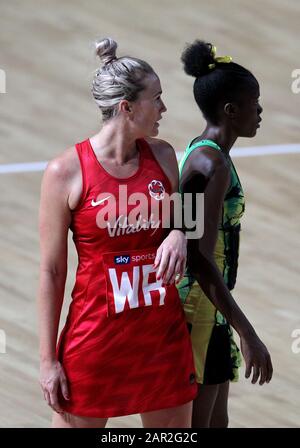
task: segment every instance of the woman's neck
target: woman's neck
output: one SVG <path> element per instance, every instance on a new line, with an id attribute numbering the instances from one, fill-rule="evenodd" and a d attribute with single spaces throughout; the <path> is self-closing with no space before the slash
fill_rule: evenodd
<path id="1" fill-rule="evenodd" d="M 91 143 L 96 154 L 100 158 L 114 160 L 117 165 L 122 165 L 137 157 L 138 153 L 136 145 L 136 136 L 131 135 L 125 127 L 121 124 L 117 124 L 109 122 L 103 126 L 101 130 L 97 134 L 90 138 Z"/>
<path id="2" fill-rule="evenodd" d="M 234 132 L 225 127 L 220 126 L 216 126 L 209 123 L 207 125 L 200 137 L 202 139 L 206 139 L 211 140 L 218 144 L 222 150 L 225 154 L 229 155 L 230 150 L 233 146 L 238 137 Z"/>

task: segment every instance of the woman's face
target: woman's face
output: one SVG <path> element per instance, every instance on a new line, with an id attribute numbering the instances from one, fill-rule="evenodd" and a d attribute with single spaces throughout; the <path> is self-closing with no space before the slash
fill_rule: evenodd
<path id="1" fill-rule="evenodd" d="M 162 114 L 167 110 L 161 98 L 162 91 L 159 78 L 155 74 L 146 76 L 144 81 L 145 89 L 139 93 L 138 99 L 130 104 L 134 113 L 133 116 L 133 125 L 138 136 L 138 137 L 157 136 L 159 131 L 158 132 L 159 125 L 158 121 L 162 118 Z"/>
<path id="2" fill-rule="evenodd" d="M 243 137 L 253 137 L 255 136 L 262 120 L 260 116 L 263 110 L 259 102 L 259 95 L 260 97 L 259 88 L 255 91 L 243 92 L 240 97 L 236 104 L 237 108 L 237 112 L 233 125 L 238 136 Z"/>

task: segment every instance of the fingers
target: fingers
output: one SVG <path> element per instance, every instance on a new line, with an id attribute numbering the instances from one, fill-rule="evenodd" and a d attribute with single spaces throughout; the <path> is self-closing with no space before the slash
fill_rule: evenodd
<path id="1" fill-rule="evenodd" d="M 182 233 L 174 230 L 169 235 L 163 242 L 157 251 L 154 263 L 154 269 L 158 269 L 156 276 L 157 280 L 163 279 L 163 283 L 167 285 L 175 282 L 176 275 L 182 275 L 183 268 L 181 264 L 186 262 L 187 245 L 186 240 Z"/>
<path id="2" fill-rule="evenodd" d="M 176 276 L 182 277 L 185 271 L 186 259 L 185 253 L 182 255 L 177 251 L 168 247 L 164 247 L 156 257 L 156 259 L 160 259 L 158 269 L 156 276 L 157 280 L 163 279 L 163 283 L 167 285 L 174 283 Z M 154 268 L 156 267 L 156 261 L 155 259 Z"/>
<path id="3" fill-rule="evenodd" d="M 268 373 L 268 367 L 266 362 L 261 368 L 260 372 L 260 376 L 259 385 L 263 385 L 266 381 Z"/>
<path id="4" fill-rule="evenodd" d="M 58 402 L 57 396 L 57 392 L 51 391 L 46 390 L 48 389 L 43 389 L 43 392 L 44 398 L 47 403 L 55 412 L 60 413 L 64 413 L 63 409 L 60 406 Z"/>
<path id="5" fill-rule="evenodd" d="M 246 361 L 246 364 L 245 377 L 248 378 L 250 377 L 252 369 L 252 365 L 249 361 L 248 364 Z"/>
<path id="6" fill-rule="evenodd" d="M 183 260 L 180 256 L 177 251 L 175 252 L 171 252 L 165 250 L 162 255 L 159 270 L 157 274 L 157 279 L 162 278 L 165 285 L 169 285 L 174 283 L 177 275 L 183 276 L 183 266 L 185 266 L 185 257 Z"/>
<path id="7" fill-rule="evenodd" d="M 175 284 L 181 283 L 180 282 L 184 276 L 186 268 L 186 258 L 184 258 L 181 262 L 179 258 L 177 261 L 175 269 L 175 273 L 174 278 L 172 284 L 175 280 Z"/>
<path id="8" fill-rule="evenodd" d="M 69 400 L 69 393 L 68 389 L 67 380 L 64 374 L 61 374 L 60 379 L 60 385 L 62 393 L 63 396 L 65 400 Z"/>
<path id="9" fill-rule="evenodd" d="M 273 368 L 270 355 L 268 354 L 267 354 L 262 361 L 255 363 L 256 362 L 250 363 L 246 369 L 245 376 L 248 379 L 251 374 L 251 370 L 253 367 L 253 373 L 251 383 L 253 384 L 257 383 L 257 382 L 259 378 L 259 385 L 262 385 L 271 381 L 273 373 Z"/>
<path id="10" fill-rule="evenodd" d="M 47 390 L 43 390 L 43 392 L 44 398 L 48 405 L 50 406 L 50 396 Z"/>
<path id="11" fill-rule="evenodd" d="M 162 277 L 163 279 L 163 284 L 168 285 L 171 283 L 171 279 L 177 274 L 175 272 L 176 258 L 172 255 L 168 257 L 168 262 L 164 273 Z"/>
<path id="12" fill-rule="evenodd" d="M 186 267 L 186 260 L 184 259 L 181 263 L 179 272 L 176 279 L 176 284 L 178 284 L 181 280 L 183 277 L 185 273 Z"/>
<path id="13" fill-rule="evenodd" d="M 159 280 L 163 278 L 169 261 L 169 254 L 164 251 L 163 251 L 161 255 L 160 261 L 158 266 L 158 270 L 156 276 L 157 280 Z"/>
<path id="14" fill-rule="evenodd" d="M 268 384 L 271 380 L 273 375 L 273 368 L 271 358 L 269 354 L 268 357 L 268 373 L 266 381 Z"/>
<path id="15" fill-rule="evenodd" d="M 156 255 L 153 266 L 154 266 L 155 270 L 157 268 L 160 262 L 161 258 L 162 250 L 162 246 L 160 246 L 157 250 Z"/>
<path id="16" fill-rule="evenodd" d="M 252 378 L 251 383 L 254 384 L 256 383 L 258 379 L 260 374 L 260 370 L 258 366 L 256 364 L 253 368 L 253 374 Z"/>
<path id="17" fill-rule="evenodd" d="M 175 268 L 173 274 L 170 279 L 169 284 L 173 284 L 175 281 L 176 279 L 176 284 L 179 280 L 178 279 L 182 272 L 181 270 L 181 266 L 182 264 L 179 259 L 176 261 Z"/>
<path id="18" fill-rule="evenodd" d="M 262 369 L 261 370 L 261 378 L 259 384 L 261 385 L 265 383 L 269 383 L 271 381 L 273 373 L 273 368 L 270 355 L 269 356 L 269 352 L 266 356 L 264 365 Z"/>
<path id="19" fill-rule="evenodd" d="M 270 382 L 273 374 L 273 368 L 270 355 L 267 349 L 257 336 L 253 340 L 250 345 L 248 340 L 241 338 L 241 347 L 243 355 L 245 360 L 246 366 L 245 377 L 249 378 L 252 372 L 252 378 L 251 383 L 254 384 L 259 380 L 259 386 Z"/>
<path id="20" fill-rule="evenodd" d="M 49 391 L 50 399 L 50 405 L 53 410 L 58 413 L 62 413 L 64 412 L 60 405 L 59 406 L 58 397 L 57 391 L 58 393 L 58 388 L 57 386 L 55 387 Z"/>
<path id="21" fill-rule="evenodd" d="M 55 412 L 60 413 L 64 413 L 64 411 L 60 405 L 58 399 L 58 386 L 60 385 L 62 393 L 63 396 L 65 400 L 69 400 L 69 394 L 68 389 L 67 380 L 64 374 L 62 374 L 59 379 L 57 383 L 47 384 L 41 384 L 42 389 L 44 398 L 46 402 Z"/>

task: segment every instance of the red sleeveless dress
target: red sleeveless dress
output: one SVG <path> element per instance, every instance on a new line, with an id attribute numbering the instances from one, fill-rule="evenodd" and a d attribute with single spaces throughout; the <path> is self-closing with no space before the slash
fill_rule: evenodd
<path id="1" fill-rule="evenodd" d="M 116 178 L 107 173 L 97 159 L 88 139 L 76 145 L 82 172 L 83 190 L 80 202 L 72 214 L 71 228 L 79 259 L 71 305 L 65 326 L 61 334 L 57 350 L 58 357 L 64 368 L 69 384 L 70 400 L 66 401 L 60 394 L 60 403 L 65 411 L 75 415 L 102 418 L 141 413 L 181 405 L 195 398 L 197 390 L 191 345 L 184 314 L 175 285 L 163 286 L 161 280 L 157 282 L 153 264 L 157 249 L 166 235 L 162 225 L 161 209 L 166 193 L 171 194 L 171 187 L 167 177 L 156 160 L 146 140 L 137 140 L 140 158 L 139 167 L 135 174 L 125 179 Z"/>

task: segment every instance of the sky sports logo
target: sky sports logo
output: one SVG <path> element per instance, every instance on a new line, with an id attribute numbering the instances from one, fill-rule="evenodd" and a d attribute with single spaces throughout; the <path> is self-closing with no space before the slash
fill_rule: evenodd
<path id="1" fill-rule="evenodd" d="M 114 257 L 115 264 L 120 265 L 129 264 L 131 260 L 129 255 L 121 255 L 123 256 L 118 256 Z"/>
<path id="2" fill-rule="evenodd" d="M 131 255 L 119 255 L 114 257 L 114 260 L 115 264 L 119 265 L 130 264 L 131 262 L 135 263 L 148 262 L 153 263 L 155 259 L 156 255 L 156 251 L 152 251 L 148 253 L 139 254 L 130 256 Z"/>

